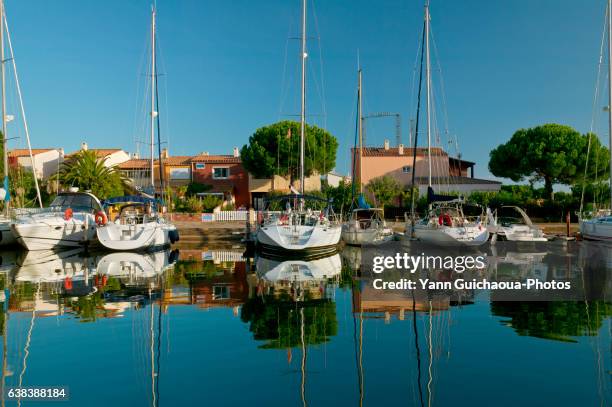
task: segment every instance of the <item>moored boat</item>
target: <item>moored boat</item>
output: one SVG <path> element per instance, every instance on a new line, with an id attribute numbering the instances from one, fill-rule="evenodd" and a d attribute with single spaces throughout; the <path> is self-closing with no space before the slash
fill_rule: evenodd
<path id="1" fill-rule="evenodd" d="M 78 247 L 90 245 L 97 241 L 96 232 L 96 218 L 102 216 L 103 212 L 100 202 L 93 194 L 86 192 L 61 192 L 52 202 L 48 208 L 38 209 L 25 209 L 15 210 L 16 219 L 11 224 L 11 229 L 18 242 L 28 250 L 43 250 L 66 247 Z"/>

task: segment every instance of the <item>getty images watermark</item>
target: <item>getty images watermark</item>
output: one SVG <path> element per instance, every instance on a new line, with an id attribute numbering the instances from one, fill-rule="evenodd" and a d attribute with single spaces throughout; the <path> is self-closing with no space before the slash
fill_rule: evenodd
<path id="1" fill-rule="evenodd" d="M 447 296 L 450 302 L 457 298 L 470 298 L 481 292 L 488 292 L 493 301 L 540 301 L 601 299 L 612 300 L 612 251 L 609 246 L 576 242 L 548 242 L 541 244 L 515 244 L 511 242 L 500 242 L 475 248 L 436 247 L 417 242 L 390 242 L 386 244 L 370 247 L 364 247 L 360 252 L 359 264 L 354 265 L 360 269 L 362 295 L 363 299 L 402 301 L 403 296 L 412 298 L 415 292 L 424 296 Z"/>

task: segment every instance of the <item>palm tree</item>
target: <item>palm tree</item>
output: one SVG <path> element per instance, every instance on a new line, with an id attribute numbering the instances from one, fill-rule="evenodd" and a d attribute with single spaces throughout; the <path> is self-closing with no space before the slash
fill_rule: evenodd
<path id="1" fill-rule="evenodd" d="M 94 151 L 82 150 L 72 156 L 63 162 L 58 175 L 60 183 L 65 187 L 77 187 L 82 190 L 87 190 L 102 199 L 114 196 L 123 195 L 128 187 L 128 179 L 114 166 L 106 166 L 106 158 L 99 159 Z"/>

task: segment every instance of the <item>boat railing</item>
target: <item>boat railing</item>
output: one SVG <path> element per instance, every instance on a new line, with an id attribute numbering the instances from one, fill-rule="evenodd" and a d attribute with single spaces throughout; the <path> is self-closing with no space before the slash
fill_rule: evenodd
<path id="1" fill-rule="evenodd" d="M 20 218 L 27 217 L 40 214 L 60 214 L 64 213 L 67 209 L 71 209 L 73 212 L 77 212 L 94 213 L 95 209 L 90 207 L 82 206 L 50 206 L 52 207 L 40 208 L 11 208 L 11 218 L 14 219 Z"/>

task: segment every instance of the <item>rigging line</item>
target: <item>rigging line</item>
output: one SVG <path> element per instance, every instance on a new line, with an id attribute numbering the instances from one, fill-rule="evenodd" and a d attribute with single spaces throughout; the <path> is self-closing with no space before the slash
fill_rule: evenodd
<path id="1" fill-rule="evenodd" d="M 412 74 L 411 88 L 410 97 L 410 112 L 412 112 L 414 108 L 415 95 L 416 89 L 416 84 L 417 66 L 419 63 L 419 56 L 422 52 L 422 45 L 423 47 L 422 41 L 417 41 L 417 52 L 415 55 L 415 57 Z M 421 29 L 417 38 L 422 38 L 423 34 Z M 413 144 L 409 136 L 409 146 Z M 415 132 L 416 134 L 416 129 Z"/>
<path id="2" fill-rule="evenodd" d="M 136 152 L 140 157 L 139 146 L 139 138 L 138 134 L 140 134 L 138 127 L 139 118 L 141 118 L 140 110 L 141 92 L 140 94 L 142 82 L 139 80 L 141 69 L 145 64 L 145 56 L 148 54 L 147 49 L 149 40 L 145 39 L 145 46 L 141 48 L 143 50 L 140 57 L 140 60 L 137 66 L 136 74 L 136 78 L 137 78 L 135 82 L 136 86 L 135 98 L 134 103 L 132 135 L 133 141 L 136 147 Z M 148 70 L 148 66 L 146 71 Z"/>
<path id="3" fill-rule="evenodd" d="M 29 129 L 27 122 L 21 89 L 13 49 L 6 13 L 5 10 L 3 13 L 4 25 L 6 29 L 6 35 L 13 68 L 16 86 L 20 107 L 23 124 L 27 142 L 32 168 L 35 169 L 35 160 L 32 151 Z M 40 207 L 41 209 L 43 206 L 38 180 L 35 175 L 33 178 Z M 4 63 L 5 61 L 0 62 L 0 63 Z"/>
<path id="4" fill-rule="evenodd" d="M 411 189 L 410 193 L 411 205 L 411 237 L 414 237 L 415 219 L 415 197 L 414 190 L 415 184 L 416 162 L 418 141 L 421 98 L 423 71 L 424 47 L 425 37 L 426 33 L 425 32 L 426 23 L 425 21 L 422 33 L 421 51 L 419 76 L 416 117 L 415 122 L 412 168 L 411 179 Z"/>
<path id="5" fill-rule="evenodd" d="M 319 28 L 317 11 L 316 10 L 315 1 L 311 0 L 313 17 L 314 17 L 314 24 L 316 33 L 316 37 L 319 50 L 319 66 L 320 70 L 321 92 L 321 102 L 323 114 L 323 128 L 327 128 L 327 114 L 326 105 L 325 86 L 323 64 L 323 56 L 321 42 L 321 34 Z"/>
<path id="6" fill-rule="evenodd" d="M 163 202 L 164 198 L 164 167 L 162 154 L 161 139 L 160 117 L 159 110 L 159 102 L 158 85 L 157 74 L 152 79 L 153 83 L 155 86 L 155 109 L 157 113 L 156 117 L 157 131 L 158 156 L 159 160 L 159 166 L 160 188 L 160 194 Z M 155 72 L 157 72 L 157 58 L 152 62 L 155 66 Z"/>
<path id="7" fill-rule="evenodd" d="M 293 14 L 289 22 L 289 26 L 286 38 L 284 57 L 282 73 L 281 78 L 281 85 L 279 97 L 278 120 L 281 120 L 282 116 L 283 105 L 284 105 L 288 92 L 285 85 L 287 77 L 288 54 L 288 50 L 290 39 L 290 34 L 293 28 Z"/>
<path id="8" fill-rule="evenodd" d="M 444 124 L 444 131 L 447 136 L 449 132 L 448 125 L 448 117 L 447 104 L 445 90 L 443 75 L 440 60 L 436 43 L 434 35 L 433 30 L 430 29 L 430 33 L 433 46 L 434 54 L 437 64 L 439 75 L 440 87 L 440 91 L 442 98 L 442 109 Z"/>
<path id="9" fill-rule="evenodd" d="M 596 83 L 592 106 L 592 113 L 587 146 L 587 154 L 584 173 L 579 212 L 582 217 L 582 215 L 588 168 L 589 159 L 592 140 L 591 139 L 593 135 L 596 118 L 598 114 L 597 104 L 599 99 L 599 95 L 601 72 L 604 58 L 605 38 L 606 30 L 608 22 L 608 13 L 610 13 L 609 7 L 607 5 L 604 19 L 604 23 L 602 33 L 597 74 L 596 79 Z"/>
<path id="10" fill-rule="evenodd" d="M 156 382 L 156 389 L 155 387 L 156 395 L 156 401 L 157 399 L 156 407 L 159 407 L 160 393 L 159 389 L 159 385 L 161 373 L 160 363 L 161 351 L 162 329 L 163 324 L 162 321 L 162 312 L 161 295 L 158 304 L 158 329 L 157 352 L 157 357 L 156 355 L 157 363 L 157 373 L 158 379 Z M 163 270 L 162 272 L 161 279 L 158 275 L 158 282 L 160 285 L 160 292 L 163 296 L 164 289 L 163 278 Z"/>

